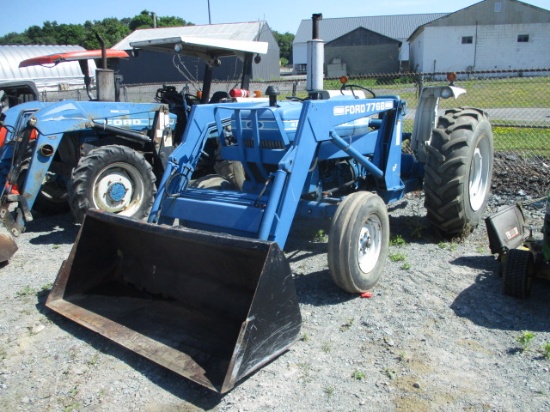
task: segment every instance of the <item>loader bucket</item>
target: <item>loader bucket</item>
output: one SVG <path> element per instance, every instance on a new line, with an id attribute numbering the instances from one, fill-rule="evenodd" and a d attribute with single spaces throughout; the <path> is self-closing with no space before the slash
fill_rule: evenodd
<path id="1" fill-rule="evenodd" d="M 298 337 L 301 321 L 297 297 L 288 262 L 276 243 L 255 240 L 182 228 L 155 225 L 92 210 L 88 212 L 68 259 L 63 263 L 46 304 L 48 308 L 193 381 L 220 393 L 227 392 L 240 380 L 284 352 Z"/>
<path id="2" fill-rule="evenodd" d="M 18 248 L 12 235 L 4 225 L 0 223 L 0 263 L 7 261 L 14 255 Z"/>

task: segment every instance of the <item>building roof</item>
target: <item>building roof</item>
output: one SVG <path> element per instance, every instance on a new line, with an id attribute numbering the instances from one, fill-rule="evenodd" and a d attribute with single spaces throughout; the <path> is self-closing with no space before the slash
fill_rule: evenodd
<path id="1" fill-rule="evenodd" d="M 126 50 L 132 50 L 130 43 L 147 40 L 151 38 L 164 38 L 184 36 L 197 37 L 218 38 L 232 40 L 240 40 L 255 41 L 260 39 L 261 30 L 270 30 L 265 21 L 258 21 L 256 22 L 249 22 L 187 26 L 156 28 L 136 30 L 121 41 L 112 47 L 113 49 Z"/>
<path id="2" fill-rule="evenodd" d="M 347 17 L 345 18 L 324 18 L 319 21 L 319 34 L 322 40 L 326 43 L 331 41 L 359 27 L 362 27 L 390 38 L 405 42 L 409 36 L 420 26 L 447 15 L 447 13 L 432 13 L 430 14 L 397 15 L 381 16 Z M 301 21 L 293 43 L 305 43 L 312 38 L 312 19 L 306 19 Z"/>
<path id="3" fill-rule="evenodd" d="M 515 24 L 528 23 L 550 23 L 550 11 L 518 0 L 483 0 L 472 5 L 428 22 L 418 27 L 410 34 L 409 42 L 416 37 L 427 27 L 438 27 L 465 26 L 474 24 L 479 25 Z"/>
<path id="4" fill-rule="evenodd" d="M 82 86 L 84 77 L 78 62 L 65 62 L 51 67 L 35 66 L 19 68 L 19 63 L 24 60 L 35 57 L 63 52 L 86 50 L 80 46 L 40 45 L 2 45 L 0 48 L 0 81 L 23 80 L 31 80 L 35 82 L 39 90 L 58 90 L 60 84 L 67 84 L 70 86 Z M 93 78 L 95 74 L 95 64 L 92 60 L 90 63 L 90 74 Z"/>

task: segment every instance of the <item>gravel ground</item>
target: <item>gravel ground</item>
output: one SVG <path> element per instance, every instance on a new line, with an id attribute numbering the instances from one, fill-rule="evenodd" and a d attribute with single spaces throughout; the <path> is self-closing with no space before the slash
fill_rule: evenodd
<path id="1" fill-rule="evenodd" d="M 305 231 L 292 234 L 285 252 L 290 260 L 303 319 L 301 338 L 290 350 L 242 382 L 225 396 L 220 396 L 130 352 L 45 308 L 45 299 L 62 262 L 68 255 L 78 229 L 67 215 L 37 218 L 18 241 L 20 250 L 9 263 L 0 269 L 0 409 L 6 411 L 200 411 L 455 411 L 537 411 L 550 410 L 550 361 L 543 356 L 542 346 L 550 342 L 549 283 L 536 279 L 530 299 L 522 301 L 503 296 L 495 259 L 490 253 L 484 225 L 480 225 L 465 241 L 455 243 L 438 239 L 429 228 L 421 194 L 415 193 L 389 208 L 392 238 L 400 234 L 405 244 L 390 246 L 390 256 L 384 274 L 369 299 L 348 295 L 333 285 L 327 267 L 324 239 L 316 239 Z M 527 208 L 528 222 L 538 229 L 542 226 L 544 202 L 536 202 Z M 501 204 L 514 202 L 513 196 L 492 196 L 489 213 Z M 534 333 L 534 339 L 523 348 L 517 340 L 526 330 Z"/>

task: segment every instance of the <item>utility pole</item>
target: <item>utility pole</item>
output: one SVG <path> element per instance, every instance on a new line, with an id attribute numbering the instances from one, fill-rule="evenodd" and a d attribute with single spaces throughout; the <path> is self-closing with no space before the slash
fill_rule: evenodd
<path id="1" fill-rule="evenodd" d="M 209 20 L 209 24 L 211 24 L 211 19 L 210 4 L 210 0 L 208 0 L 208 12 Z"/>

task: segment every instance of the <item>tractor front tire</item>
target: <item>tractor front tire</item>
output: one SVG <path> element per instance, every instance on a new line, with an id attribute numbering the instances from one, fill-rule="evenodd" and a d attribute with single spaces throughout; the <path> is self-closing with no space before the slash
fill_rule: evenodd
<path id="1" fill-rule="evenodd" d="M 534 275 L 534 259 L 533 255 L 530 251 L 519 249 L 513 249 L 508 252 L 507 258 L 503 266 L 503 271 L 502 290 L 503 294 L 520 299 L 524 299 L 528 297 L 530 293 L 532 280 Z"/>
<path id="2" fill-rule="evenodd" d="M 333 281 L 341 288 L 350 293 L 360 293 L 368 291 L 377 283 L 383 271 L 388 251 L 389 237 L 389 219 L 386 205 L 380 197 L 370 192 L 355 192 L 346 197 L 339 206 L 332 220 L 328 242 L 328 264 Z"/>
<path id="3" fill-rule="evenodd" d="M 91 150 L 85 157 L 81 158 L 77 166 L 73 171 L 69 194 L 71 208 L 76 221 L 81 223 L 87 210 L 91 208 L 118 214 L 140 220 L 148 216 L 156 193 L 155 178 L 151 167 L 142 154 L 125 146 L 113 145 L 108 145 Z"/>
<path id="4" fill-rule="evenodd" d="M 433 131 L 431 140 L 427 146 L 427 156 L 424 181 L 425 203 L 428 219 L 444 237 L 467 237 L 479 223 L 486 208 L 490 191 L 493 166 L 493 135 L 491 126 L 485 111 L 473 108 L 448 109 L 439 119 L 437 128 Z"/>

